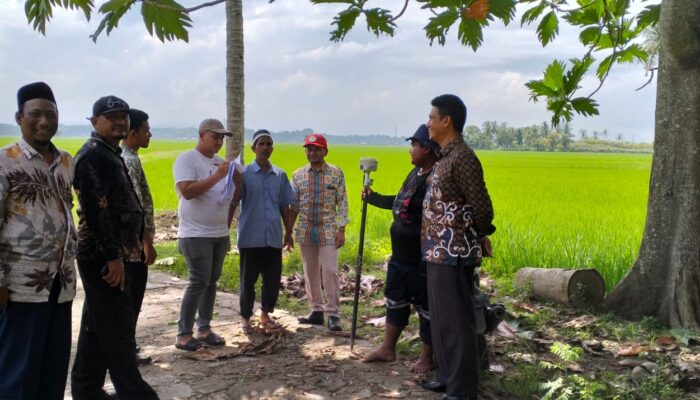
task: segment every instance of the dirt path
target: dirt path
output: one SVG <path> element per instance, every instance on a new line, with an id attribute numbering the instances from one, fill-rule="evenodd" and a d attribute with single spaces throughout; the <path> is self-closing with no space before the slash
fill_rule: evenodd
<path id="1" fill-rule="evenodd" d="M 191 353 L 178 350 L 173 346 L 181 298 L 186 282 L 159 271 L 151 271 L 143 308 L 137 328 L 137 340 L 144 353 L 153 357 L 153 364 L 141 368 L 141 373 L 163 399 L 368 399 L 385 398 L 434 399 L 440 397 L 423 390 L 417 385 L 418 376 L 408 372 L 409 360 L 400 358 L 396 362 L 366 364 L 359 362 L 359 357 L 373 346 L 365 340 L 355 341 L 355 354 L 350 353 L 349 338 L 330 335 L 324 327 L 300 326 L 294 317 L 282 310 L 276 311 L 272 316 L 288 330 L 277 342 L 257 332 L 249 337 L 241 334 L 238 328 L 238 296 L 219 291 L 215 310 L 218 314 L 212 325 L 214 330 L 226 338 L 227 347 L 213 351 L 198 352 L 197 356 L 211 361 L 194 360 Z M 73 356 L 75 352 L 83 300 L 82 288 L 80 287 L 73 306 Z M 251 350 L 250 342 L 264 346 L 271 354 L 237 355 L 242 346 Z M 343 321 L 345 330 L 350 330 L 347 316 Z M 66 391 L 66 398 L 70 399 L 70 386 Z"/>

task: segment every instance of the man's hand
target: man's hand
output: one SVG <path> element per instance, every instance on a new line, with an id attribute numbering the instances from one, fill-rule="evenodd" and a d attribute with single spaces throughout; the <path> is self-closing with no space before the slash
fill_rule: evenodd
<path id="1" fill-rule="evenodd" d="M 287 251 L 291 251 L 294 247 L 293 239 L 292 234 L 291 232 L 287 232 L 284 237 L 284 243 L 283 250 Z"/>
<path id="2" fill-rule="evenodd" d="M 345 243 L 345 235 L 344 230 L 340 230 L 336 232 L 335 239 L 335 245 L 336 249 L 338 249 L 342 247 Z"/>
<path id="3" fill-rule="evenodd" d="M 0 287 L 0 312 L 2 312 L 5 308 L 9 302 L 9 291 L 6 287 L 2 287 L 1 289 Z"/>
<path id="4" fill-rule="evenodd" d="M 144 249 L 145 261 L 146 265 L 153 265 L 157 257 L 157 252 L 152 243 L 144 243 Z"/>
<path id="5" fill-rule="evenodd" d="M 366 200 L 373 192 L 371 188 L 369 186 L 365 186 L 363 189 L 361 194 L 362 200 Z"/>
<path id="6" fill-rule="evenodd" d="M 106 275 L 103 276 L 103 278 L 108 285 L 112 287 L 119 287 L 120 290 L 124 291 L 125 281 L 124 265 L 121 258 L 109 261 L 107 261 L 107 267 L 108 271 Z"/>
<path id="7" fill-rule="evenodd" d="M 220 164 L 219 164 L 217 169 L 214 174 L 215 175 L 217 176 L 219 180 L 224 178 L 227 176 L 230 162 L 225 161 Z"/>
<path id="8" fill-rule="evenodd" d="M 493 253 L 492 246 L 490 239 L 488 236 L 484 236 L 481 240 L 481 244 L 482 254 L 483 257 L 493 257 Z"/>

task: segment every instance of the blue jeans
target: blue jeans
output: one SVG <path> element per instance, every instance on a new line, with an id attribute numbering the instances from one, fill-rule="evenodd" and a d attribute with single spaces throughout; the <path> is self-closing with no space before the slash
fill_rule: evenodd
<path id="1" fill-rule="evenodd" d="M 5 310 L 0 312 L 0 399 L 46 400 L 63 399 L 67 376 L 71 345 L 71 302 L 57 304 L 57 300 L 60 289 L 60 277 L 55 277 L 48 302 L 30 303 L 10 302 Z"/>
<path id="2" fill-rule="evenodd" d="M 210 328 L 217 288 L 217 282 L 221 274 L 224 260 L 230 244 L 230 238 L 226 236 L 217 238 L 180 238 L 178 242 L 179 250 L 184 257 L 188 267 L 189 275 L 189 283 L 183 296 L 178 324 L 178 336 L 192 335 L 196 314 L 198 331 L 204 331 Z"/>

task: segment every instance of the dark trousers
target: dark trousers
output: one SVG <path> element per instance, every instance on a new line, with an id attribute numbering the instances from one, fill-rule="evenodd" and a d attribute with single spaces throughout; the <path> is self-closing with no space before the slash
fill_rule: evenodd
<path id="1" fill-rule="evenodd" d="M 424 344 L 432 345 L 430 326 L 430 317 L 428 303 L 426 268 L 425 262 L 412 263 L 399 260 L 392 256 L 388 263 L 386 281 L 384 292 L 386 301 L 386 323 L 403 328 L 408 325 L 411 311 L 410 307 L 412 303 L 419 315 L 419 334 Z"/>
<path id="2" fill-rule="evenodd" d="M 131 293 L 131 278 L 127 273 L 125 289 L 112 288 L 103 280 L 100 271 L 106 265 L 105 260 L 96 256 L 92 258 L 78 258 L 78 265 L 85 293 L 85 298 L 76 355 L 71 376 L 72 395 L 75 400 L 101 398 L 107 369 L 109 370 L 111 379 L 119 397 L 123 399 L 158 399 L 156 393 L 142 378 L 136 364 L 134 335 L 135 331 L 135 320 L 134 303 Z"/>
<path id="3" fill-rule="evenodd" d="M 131 279 L 131 295 L 134 304 L 135 324 L 137 323 L 144 299 L 147 282 L 148 272 L 148 266 L 142 262 L 124 262 L 125 272 Z"/>
<path id="4" fill-rule="evenodd" d="M 477 336 L 473 300 L 473 275 L 475 266 L 446 266 L 429 263 L 427 267 L 428 289 L 433 350 L 438 372 L 437 380 L 447 385 L 447 394 L 454 396 L 469 396 L 475 399 L 478 391 L 479 375 L 479 363 L 477 347 Z"/>
<path id="5" fill-rule="evenodd" d="M 273 312 L 277 302 L 279 294 L 281 277 L 282 261 L 282 250 L 277 248 L 267 247 L 261 248 L 244 248 L 240 249 L 240 315 L 244 318 L 250 318 L 253 314 L 253 309 L 256 295 L 255 290 L 255 285 L 259 276 L 262 275 L 261 298 L 261 309 L 269 313 Z"/>
<path id="6" fill-rule="evenodd" d="M 72 301 L 58 304 L 57 301 L 60 290 L 60 279 L 57 273 L 53 283 L 48 302 L 32 303 L 10 302 L 4 311 L 0 311 L 0 399 L 46 400 L 63 399 L 67 377 L 71 345 L 71 311 Z"/>

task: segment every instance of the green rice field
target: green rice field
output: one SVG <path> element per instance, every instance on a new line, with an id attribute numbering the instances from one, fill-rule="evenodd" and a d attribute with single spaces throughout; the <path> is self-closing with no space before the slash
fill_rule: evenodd
<path id="1" fill-rule="evenodd" d="M 651 155 L 586 153 L 556 153 L 481 151 L 478 155 L 483 163 L 487 185 L 495 208 L 497 232 L 492 236 L 495 258 L 486 262 L 486 270 L 497 276 L 508 276 L 524 266 L 577 268 L 595 268 L 602 274 L 609 290 L 619 281 L 634 262 L 643 233 L 651 162 Z M 378 171 L 372 174 L 374 190 L 384 194 L 396 193 L 410 169 L 408 147 L 331 146 L 327 161 L 341 167 L 345 173 L 349 195 L 351 223 L 347 230 L 347 243 L 341 254 L 341 262 L 355 265 L 361 215 L 360 190 L 363 177 L 359 167 L 359 157 L 376 157 L 379 163 Z M 174 159 L 180 152 L 194 147 L 194 141 L 164 141 L 152 140 L 150 148 L 140 152 L 150 184 L 157 210 L 175 210 L 177 205 L 171 169 Z M 391 220 L 391 211 L 370 208 L 368 212 L 365 252 L 366 263 L 380 264 L 390 255 L 389 227 Z M 271 160 L 290 174 L 306 162 L 302 146 L 281 144 L 276 147 Z M 73 154 L 85 139 L 56 139 L 55 144 Z M 297 252 L 288 257 L 287 263 L 300 265 Z M 254 157 L 248 148 L 244 159 L 251 161 Z M 10 142 L 12 138 L 0 138 L 0 146 Z"/>

